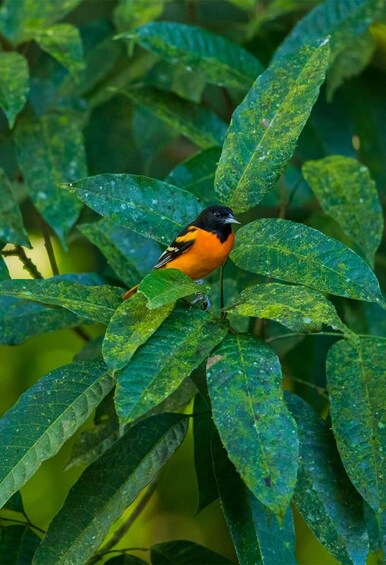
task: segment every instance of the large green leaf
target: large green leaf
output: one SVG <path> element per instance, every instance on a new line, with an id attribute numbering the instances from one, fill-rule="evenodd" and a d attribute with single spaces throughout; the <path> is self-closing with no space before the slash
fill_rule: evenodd
<path id="1" fill-rule="evenodd" d="M 189 309 L 180 307 L 175 309 L 172 313 L 131 359 L 130 363 L 119 373 L 116 391 L 116 407 L 119 417 L 124 421 L 132 421 L 155 407 L 173 392 L 191 372 L 195 368 L 204 360 L 215 346 L 223 339 L 227 332 L 227 328 L 212 321 L 208 314 L 195 308 Z"/>
<path id="2" fill-rule="evenodd" d="M 100 221 L 89 224 L 83 224 L 77 227 L 91 242 L 99 248 L 106 257 L 108 263 L 112 268 L 118 277 L 129 287 L 133 286 L 139 282 L 153 267 L 161 254 L 161 249 L 157 243 L 134 232 L 103 218 Z"/>
<path id="3" fill-rule="evenodd" d="M 280 524 L 275 515 L 265 506 L 257 500 L 244 484 L 232 463 L 228 459 L 217 435 L 212 440 L 213 463 L 222 507 L 232 537 L 239 562 L 246 565 L 274 565 L 281 564 L 296 565 L 295 554 L 295 534 L 291 508 L 287 509 L 282 525 Z"/>
<path id="4" fill-rule="evenodd" d="M 149 310 L 146 305 L 148 300 L 140 293 L 137 293 L 129 299 L 125 301 L 118 307 L 107 328 L 102 349 L 104 358 L 108 366 L 114 371 L 121 369 L 127 365 L 139 346 L 143 345 L 157 329 L 174 308 L 174 304 L 168 304 L 160 308 Z"/>
<path id="5" fill-rule="evenodd" d="M 321 292 L 328 292 L 335 295 L 383 304 L 383 300 L 376 277 L 364 260 L 347 247 L 338 241 L 323 234 L 317 230 L 291 221 L 274 218 L 256 220 L 243 227 L 237 232 L 236 243 L 231 256 L 236 265 L 248 271 L 311 287 Z"/>
<path id="6" fill-rule="evenodd" d="M 56 369 L 41 379 L 20 397 L 15 406 L 8 411 L 0 421 L 1 432 L 0 437 L 0 507 L 34 474 L 43 461 L 55 455 L 67 439 L 71 437 L 78 428 L 89 416 L 114 385 L 114 381 L 107 371 L 105 364 L 99 360 L 70 364 Z"/>
<path id="7" fill-rule="evenodd" d="M 79 4 L 82 0 L 63 0 L 58 4 L 57 0 L 46 0 L 43 2 L 35 2 L 35 0 L 5 0 L 0 11 L 0 32 L 11 41 L 15 43 L 19 43 L 31 38 L 34 32 L 42 30 L 56 21 L 62 18 Z"/>
<path id="8" fill-rule="evenodd" d="M 111 287 L 106 285 L 100 286 L 86 286 L 77 282 L 54 278 L 50 279 L 26 280 L 22 279 L 0 282 L 0 295 L 4 295 L 45 304 L 60 306 L 73 312 L 79 316 L 103 323 L 107 324 L 118 306 L 121 302 L 122 290 L 116 287 Z"/>
<path id="9" fill-rule="evenodd" d="M 188 426 L 187 417 L 175 414 L 163 414 L 146 419 L 133 427 L 98 460 L 89 467 L 70 491 L 64 505 L 52 522 L 34 558 L 33 565 L 64 564 L 82 565 L 90 558 L 103 540 L 112 525 L 135 499 L 144 487 L 157 477 L 160 470 L 181 444 L 185 436 Z"/>
<path id="10" fill-rule="evenodd" d="M 383 0 L 334 0 L 327 0 L 318 5 L 297 23 L 276 51 L 274 57 L 275 61 L 307 43 L 330 36 L 331 50 L 331 60 L 355 38 L 363 34 L 382 8 Z"/>
<path id="11" fill-rule="evenodd" d="M 233 565 L 232 561 L 222 555 L 194 542 L 185 540 L 177 540 L 154 545 L 150 548 L 151 554 L 151 561 L 152 565 L 172 565 L 177 563 L 180 565 L 196 565 L 200 564 L 211 565 Z"/>
<path id="12" fill-rule="evenodd" d="M 29 89 L 29 72 L 27 60 L 24 56 L 16 52 L 0 52 L 0 106 L 6 115 L 10 129 L 14 124 L 17 115 L 24 106 L 26 102 Z"/>
<path id="13" fill-rule="evenodd" d="M 368 550 L 368 539 L 364 521 L 362 500 L 349 481 L 339 458 L 333 437 L 327 425 L 318 418 L 312 408 L 297 396 L 286 393 L 286 402 L 297 422 L 300 444 L 300 450 L 298 478 L 294 496 L 294 504 L 316 536 L 331 554 L 342 564 L 353 565 L 366 562 Z"/>
<path id="14" fill-rule="evenodd" d="M 371 178 L 368 170 L 364 165 L 353 159 L 342 156 L 331 156 L 320 160 L 306 162 L 302 169 L 302 173 L 319 200 L 324 211 L 337 221 L 343 230 L 363 251 L 365 257 L 370 264 L 374 265 L 374 255 L 381 241 L 383 232 L 383 224 L 382 209 L 375 184 Z"/>
<path id="15" fill-rule="evenodd" d="M 216 168 L 221 154 L 220 148 L 216 147 L 212 147 L 201 152 L 187 160 L 180 163 L 169 173 L 165 180 L 167 182 L 185 189 L 189 191 L 206 204 L 218 204 L 218 198 L 214 191 L 214 181 Z"/>
<path id="16" fill-rule="evenodd" d="M 208 109 L 200 105 L 194 104 L 179 97 L 173 94 L 149 88 L 143 88 L 139 89 L 134 89 L 121 93 L 128 96 L 137 104 L 145 108 L 152 114 L 189 139 L 199 147 L 204 149 L 214 146 L 221 146 L 224 140 L 226 129 L 226 124 L 214 113 Z"/>
<path id="17" fill-rule="evenodd" d="M 35 551 L 40 542 L 40 539 L 28 526 L 13 525 L 0 529 L 0 565 L 25 565 L 31 563 Z"/>
<path id="18" fill-rule="evenodd" d="M 298 446 L 295 423 L 286 408 L 282 396 L 280 362 L 274 351 L 263 342 L 253 337 L 239 335 L 227 337 L 220 346 L 216 348 L 208 362 L 207 380 L 212 406 L 214 422 L 230 458 L 253 495 L 276 514 L 284 516 L 292 496 L 296 481 Z"/>
<path id="19" fill-rule="evenodd" d="M 291 157 L 296 145 L 297 140 L 306 122 L 318 95 L 320 86 L 324 80 L 329 51 L 328 42 L 324 41 L 317 46 L 307 45 L 270 66 L 255 82 L 245 98 L 234 112 L 225 141 L 219 164 L 216 172 L 215 189 L 220 200 L 227 204 L 237 212 L 245 211 L 258 204 L 277 180 Z"/>
<path id="20" fill-rule="evenodd" d="M 227 307 L 227 310 L 238 315 L 265 318 L 275 320 L 295 332 L 304 333 L 321 330 L 323 323 L 348 334 L 349 329 L 340 319 L 333 305 L 320 293 L 302 286 L 292 286 L 275 283 L 267 283 L 248 287 L 235 299 L 234 303 Z"/>
<path id="21" fill-rule="evenodd" d="M 386 483 L 384 479 L 386 446 L 386 409 L 384 398 L 386 367 L 386 339 L 369 337 L 360 339 L 358 343 L 340 341 L 330 349 L 327 360 L 328 389 L 333 430 L 344 466 L 353 484 L 370 506 L 378 512 L 386 509 Z"/>
<path id="22" fill-rule="evenodd" d="M 172 22 L 151 22 L 135 30 L 135 37 L 140 45 L 172 63 L 183 63 L 187 69 L 202 74 L 208 82 L 222 86 L 245 89 L 249 87 L 256 78 L 262 72 L 263 67 L 255 57 L 247 51 L 223 37 L 198 27 Z M 132 34 L 128 37 L 132 40 Z"/>
<path id="23" fill-rule="evenodd" d="M 2 169 L 0 169 L 0 242 L 6 243 L 10 243 L 31 247 L 28 236 L 23 224 L 23 220 L 15 197 L 13 193 L 10 181 Z"/>
<path id="24" fill-rule="evenodd" d="M 65 23 L 61 23 L 43 29 L 34 34 L 34 38 L 42 49 L 48 53 L 66 68 L 76 78 L 85 66 L 81 36 L 78 29 L 73 25 Z"/>
<path id="25" fill-rule="evenodd" d="M 154 271 L 147 275 L 139 285 L 138 290 L 144 294 L 148 301 L 147 306 L 150 309 L 158 308 L 167 304 L 173 303 L 180 298 L 195 294 L 203 293 L 207 292 L 209 287 L 196 282 L 191 279 L 181 271 L 177 269 L 162 269 Z"/>
<path id="26" fill-rule="evenodd" d="M 58 186 L 62 183 L 86 176 L 87 172 L 86 159 L 82 134 L 75 120 L 68 114 L 49 114 L 39 118 L 35 118 L 21 122 L 16 129 L 16 139 L 18 161 L 35 206 L 63 243 L 68 232 L 72 227 L 77 219 L 81 208 L 79 201 Z"/>
<path id="27" fill-rule="evenodd" d="M 123 174 L 103 174 L 90 177 L 71 183 L 68 187 L 86 204 L 100 214 L 107 217 L 117 224 L 123 225 L 143 235 L 159 241 L 164 244 L 168 244 L 178 232 L 195 218 L 201 210 L 201 206 L 196 198 L 188 192 L 158 180 L 142 176 Z"/>

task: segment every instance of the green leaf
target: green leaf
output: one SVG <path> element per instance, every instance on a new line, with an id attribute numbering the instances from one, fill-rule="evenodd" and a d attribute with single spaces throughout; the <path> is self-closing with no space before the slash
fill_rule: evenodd
<path id="1" fill-rule="evenodd" d="M 183 190 L 158 180 L 142 176 L 123 174 L 103 174 L 86 178 L 72 183 L 68 187 L 87 205 L 101 215 L 107 217 L 116 223 L 129 228 L 147 237 L 157 240 L 165 245 L 171 241 L 173 237 L 197 216 L 202 208 L 194 196 Z"/>
<path id="2" fill-rule="evenodd" d="M 66 440 L 70 438 L 112 388 L 114 384 L 112 377 L 107 373 L 105 364 L 100 359 L 81 363 L 75 363 L 56 369 L 41 379 L 20 397 L 16 405 L 9 410 L 0 421 L 1 430 L 0 439 L 0 507 L 34 474 L 43 461 L 55 455 Z"/>
<path id="3" fill-rule="evenodd" d="M 156 62 L 146 75 L 144 79 L 144 86 L 151 86 L 161 90 L 173 92 L 182 98 L 195 103 L 200 103 L 206 84 L 204 76 L 195 72 L 190 71 L 181 63 L 173 64 L 161 59 Z M 158 59 L 158 57 L 150 53 L 146 53 L 148 57 Z"/>
<path id="4" fill-rule="evenodd" d="M 198 199 L 207 204 L 218 204 L 218 199 L 214 191 L 214 181 L 216 169 L 221 153 L 220 148 L 215 147 L 204 150 L 191 158 L 178 164 L 169 174 L 165 180 L 169 183 L 180 187 L 194 194 Z"/>
<path id="5" fill-rule="evenodd" d="M 189 70 L 202 74 L 209 83 L 234 88 L 247 89 L 263 70 L 262 65 L 252 54 L 221 36 L 212 33 L 199 27 L 172 22 L 151 22 L 135 30 L 135 38 L 142 47 L 155 53 L 164 59 L 172 63 L 180 62 Z M 128 37 L 132 40 L 132 34 Z M 121 37 L 125 38 L 125 33 Z"/>
<path id="6" fill-rule="evenodd" d="M 386 444 L 386 408 L 384 400 L 384 378 L 386 371 L 385 338 L 368 337 L 362 338 L 356 343 L 341 341 L 333 345 L 327 357 L 327 377 L 333 431 L 344 466 L 353 484 L 370 506 L 377 512 L 384 511 L 386 507 L 386 483 L 384 479 Z"/>
<path id="7" fill-rule="evenodd" d="M 317 161 L 307 161 L 302 169 L 302 173 L 313 191 L 318 198 L 324 211 L 339 223 L 345 234 L 358 244 L 370 265 L 374 265 L 374 255 L 382 239 L 383 229 L 382 209 L 377 190 L 368 170 L 364 165 L 355 160 L 348 157 L 334 155 Z"/>
<path id="8" fill-rule="evenodd" d="M 107 365 L 114 371 L 124 368 L 128 363 L 138 348 L 146 342 L 167 317 L 174 308 L 174 304 L 169 304 L 157 309 L 149 310 L 146 305 L 147 301 L 145 297 L 138 292 L 129 299 L 124 301 L 117 309 L 111 319 L 110 323 L 107 328 L 102 349 L 104 358 Z"/>
<path id="9" fill-rule="evenodd" d="M 17 525 L 10 526 L 0 529 L 0 565 L 25 565 L 31 563 L 36 549 L 40 542 L 40 538 L 28 527 Z"/>
<path id="10" fill-rule="evenodd" d="M 364 260 L 343 244 L 307 226 L 283 219 L 269 218 L 254 221 L 241 228 L 237 233 L 235 248 L 230 256 L 237 266 L 246 270 L 314 288 L 320 292 L 328 292 L 335 295 L 383 304 L 383 300 L 376 277 Z"/>
<path id="11" fill-rule="evenodd" d="M 63 244 L 66 236 L 78 218 L 81 206 L 78 200 L 58 186 L 62 183 L 86 176 L 87 172 L 86 159 L 82 134 L 77 124 L 72 118 L 70 114 L 50 114 L 19 123 L 16 129 L 16 141 L 18 161 L 35 206 L 47 222 L 54 230 Z"/>
<path id="12" fill-rule="evenodd" d="M 217 434 L 212 441 L 213 462 L 221 503 L 227 524 L 231 534 L 239 562 L 245 564 L 281 564 L 296 565 L 295 554 L 295 535 L 291 508 L 287 509 L 284 520 L 280 525 L 275 515 L 265 506 L 260 503 L 246 487 L 233 465 L 229 460 Z"/>
<path id="13" fill-rule="evenodd" d="M 17 114 L 22 110 L 26 102 L 29 90 L 29 72 L 27 60 L 24 56 L 16 52 L 0 52 L 0 106 L 6 115 L 10 129 L 13 128 Z"/>
<path id="14" fill-rule="evenodd" d="M 86 286 L 77 282 L 54 278 L 50 279 L 44 279 L 32 280 L 16 279 L 9 281 L 0 282 L 0 295 L 11 296 L 40 303 L 58 306 L 65 308 L 73 312 L 79 316 L 103 323 L 107 324 L 118 306 L 121 304 L 122 290 L 118 288 L 105 285 L 95 286 Z"/>
<path id="15" fill-rule="evenodd" d="M 234 565 L 232 561 L 222 555 L 211 550 L 201 545 L 191 541 L 181 540 L 177 540 L 154 545 L 150 549 L 151 561 L 152 565 L 172 565 L 178 563 L 178 565 L 195 565 L 199 564 L 212 565 Z"/>
<path id="16" fill-rule="evenodd" d="M 329 51 L 328 43 L 324 41 L 317 46 L 307 45 L 270 66 L 255 82 L 245 98 L 233 113 L 216 174 L 215 189 L 219 199 L 237 212 L 246 211 L 260 202 L 280 176 L 292 155 L 298 138 L 306 122 L 319 93 L 319 89 L 324 80 Z"/>
<path id="17" fill-rule="evenodd" d="M 313 9 L 297 23 L 276 51 L 274 57 L 275 61 L 303 45 L 330 36 L 331 52 L 330 60 L 332 61 L 342 49 L 352 42 L 353 38 L 362 35 L 377 15 L 383 4 L 383 0 L 338 0 L 327 0 Z"/>
<path id="18" fill-rule="evenodd" d="M 327 101 L 331 101 L 335 92 L 343 83 L 347 79 L 360 74 L 367 66 L 371 61 L 376 50 L 376 43 L 370 32 L 366 30 L 364 34 L 357 36 L 347 43 L 347 45 L 338 53 L 329 70 L 327 76 Z"/>
<path id="19" fill-rule="evenodd" d="M 283 517 L 291 499 L 296 481 L 298 446 L 295 423 L 286 408 L 282 399 L 280 362 L 273 350 L 263 342 L 253 337 L 239 335 L 227 337 L 220 346 L 216 348 L 208 362 L 207 380 L 212 406 L 214 421 L 230 459 L 234 464 L 245 483 L 255 496 L 274 513 Z"/>
<path id="20" fill-rule="evenodd" d="M 218 491 L 213 467 L 211 447 L 211 440 L 214 430 L 215 430 L 210 410 L 209 403 L 201 394 L 197 394 L 194 401 L 193 435 L 194 443 L 194 463 L 197 482 L 198 494 L 199 499 L 198 501 L 197 514 L 218 498 Z"/>
<path id="21" fill-rule="evenodd" d="M 16 44 L 31 39 L 34 31 L 43 29 L 62 18 L 79 4 L 82 0 L 62 0 L 59 5 L 57 0 L 46 0 L 42 3 L 31 0 L 5 0 L 0 11 L 0 32 L 8 39 Z"/>
<path id="22" fill-rule="evenodd" d="M 115 8 L 113 14 L 113 20 L 115 25 L 118 30 L 123 32 L 136 27 L 153 20 L 157 19 L 163 12 L 165 0 L 119 0 L 118 4 Z"/>
<path id="23" fill-rule="evenodd" d="M 72 487 L 63 506 L 52 522 L 35 556 L 34 565 L 42 565 L 47 563 L 82 565 L 90 558 L 103 540 L 112 525 L 135 499 L 144 487 L 157 477 L 160 470 L 170 458 L 183 441 L 188 427 L 187 417 L 175 414 L 162 414 L 142 421 L 132 428 L 96 462 L 88 467 L 76 484 Z"/>
<path id="24" fill-rule="evenodd" d="M 24 514 L 24 508 L 22 499 L 20 491 L 17 491 L 9 498 L 3 507 L 3 509 L 21 513 Z"/>
<path id="25" fill-rule="evenodd" d="M 2 169 L 0 167 L 0 241 L 6 243 L 11 243 L 21 245 L 30 248 L 31 246 L 28 236 L 23 224 L 23 221 L 17 201 L 13 193 L 11 184 L 8 178 Z"/>
<path id="26" fill-rule="evenodd" d="M 204 149 L 214 146 L 221 146 L 224 140 L 226 129 L 226 125 L 216 114 L 204 107 L 185 100 L 173 94 L 149 88 L 143 88 L 139 89 L 133 89 L 121 93 L 127 96 L 137 104 L 145 108 L 152 114 L 173 128 L 180 134 L 185 136 L 198 146 Z"/>
<path id="27" fill-rule="evenodd" d="M 365 517 L 367 529 L 369 537 L 370 547 L 370 552 L 375 554 L 375 563 L 381 563 L 385 560 L 386 552 L 386 511 L 380 514 L 375 512 L 365 503 Z"/>
<path id="28" fill-rule="evenodd" d="M 76 78 L 85 66 L 81 36 L 78 29 L 73 25 L 65 23 L 60 23 L 40 30 L 34 34 L 34 38 L 41 48 L 54 58 L 67 69 Z"/>
<path id="29" fill-rule="evenodd" d="M 363 507 L 361 498 L 348 480 L 338 455 L 333 437 L 327 425 L 318 418 L 313 409 L 297 396 L 286 393 L 286 402 L 297 422 L 300 444 L 300 450 L 298 478 L 294 496 L 294 504 L 315 535 L 331 554 L 342 564 L 353 565 L 366 562 L 368 550 L 368 540 L 363 515 Z"/>
<path id="30" fill-rule="evenodd" d="M 323 323 L 344 333 L 351 333 L 349 329 L 339 318 L 334 306 L 320 293 L 302 286 L 290 286 L 277 283 L 267 283 L 247 287 L 226 310 L 238 315 L 265 318 L 275 320 L 295 332 L 305 333 L 321 330 Z"/>
<path id="31" fill-rule="evenodd" d="M 148 301 L 147 306 L 150 309 L 158 308 L 167 304 L 174 303 L 179 299 L 193 294 L 206 293 L 210 287 L 196 282 L 191 279 L 181 271 L 176 269 L 159 269 L 148 274 L 139 285 L 138 290 L 144 294 Z"/>
<path id="32" fill-rule="evenodd" d="M 227 332 L 227 328 L 212 321 L 208 314 L 198 309 L 176 308 L 172 313 L 140 349 L 139 348 L 125 369 L 119 374 L 116 391 L 116 409 L 120 419 L 126 422 L 132 421 L 155 407 L 172 393 L 182 382 L 208 355 L 213 348 L 223 339 Z"/>
<path id="33" fill-rule="evenodd" d="M 129 287 L 135 286 L 153 267 L 161 254 L 161 249 L 158 244 L 151 240 L 143 237 L 106 219 L 101 219 L 100 221 L 89 224 L 82 224 L 77 227 L 85 237 L 98 247 L 105 256 L 107 261 L 118 277 L 121 280 Z"/>

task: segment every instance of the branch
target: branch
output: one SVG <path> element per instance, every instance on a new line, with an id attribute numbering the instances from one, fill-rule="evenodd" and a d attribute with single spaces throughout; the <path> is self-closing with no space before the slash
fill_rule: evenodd
<path id="1" fill-rule="evenodd" d="M 16 245 L 14 249 L 8 250 L 2 250 L 0 255 L 7 256 L 15 256 L 19 258 L 22 263 L 25 270 L 29 272 L 31 276 L 35 279 L 42 279 L 43 277 L 39 271 L 36 266 L 32 261 L 26 254 L 24 250 L 21 245 Z"/>

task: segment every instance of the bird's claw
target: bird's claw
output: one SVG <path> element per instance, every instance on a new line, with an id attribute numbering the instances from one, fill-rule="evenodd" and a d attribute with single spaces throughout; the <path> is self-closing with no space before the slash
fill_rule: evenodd
<path id="1" fill-rule="evenodd" d="M 204 311 L 206 311 L 210 309 L 211 305 L 210 299 L 209 299 L 208 295 L 204 295 L 204 293 L 197 293 L 195 297 L 191 303 L 192 305 L 195 304 L 200 301 L 203 301 L 201 306 Z"/>

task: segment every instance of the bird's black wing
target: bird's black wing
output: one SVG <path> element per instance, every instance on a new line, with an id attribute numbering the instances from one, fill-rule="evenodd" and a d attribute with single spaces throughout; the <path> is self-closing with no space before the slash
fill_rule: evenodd
<path id="1" fill-rule="evenodd" d="M 182 231 L 178 235 L 173 241 L 161 255 L 158 260 L 153 269 L 158 269 L 162 267 L 168 263 L 172 261 L 185 252 L 194 244 L 195 241 L 194 232 L 198 229 L 194 226 L 189 226 Z"/>

